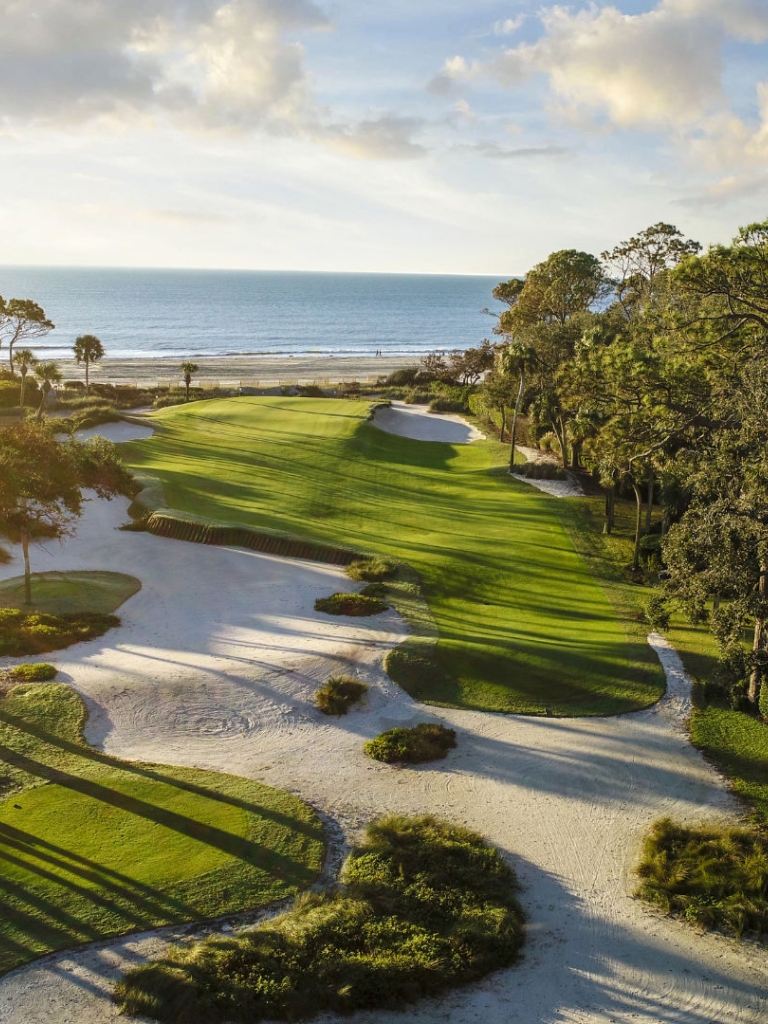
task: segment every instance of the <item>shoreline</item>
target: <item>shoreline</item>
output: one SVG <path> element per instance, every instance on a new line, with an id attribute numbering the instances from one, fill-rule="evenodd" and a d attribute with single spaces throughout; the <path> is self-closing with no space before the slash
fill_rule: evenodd
<path id="1" fill-rule="evenodd" d="M 386 376 L 396 370 L 420 364 L 422 357 L 404 356 L 384 356 L 336 357 L 331 355 L 301 356 L 230 356 L 200 357 L 194 361 L 200 370 L 193 376 L 193 386 L 212 387 L 217 385 L 254 387 L 282 384 L 332 384 L 347 381 L 374 382 L 379 376 Z M 135 359 L 106 358 L 90 367 L 90 382 L 147 386 L 182 383 L 180 359 L 169 357 Z M 84 366 L 71 359 L 56 360 L 64 380 L 85 380 Z"/>

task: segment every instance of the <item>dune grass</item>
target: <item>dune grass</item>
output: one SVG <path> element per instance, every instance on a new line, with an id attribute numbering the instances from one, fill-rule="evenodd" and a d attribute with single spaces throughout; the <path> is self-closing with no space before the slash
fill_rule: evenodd
<path id="1" fill-rule="evenodd" d="M 450 750 L 456 747 L 456 731 L 439 723 L 419 723 L 412 727 L 396 727 L 385 731 L 363 745 L 365 753 L 373 759 L 392 764 L 412 764 L 444 759 Z"/>
<path id="2" fill-rule="evenodd" d="M 141 582 L 133 576 L 109 571 L 36 572 L 32 574 L 32 606 L 24 606 L 24 578 L 20 576 L 0 582 L 0 607 L 21 608 L 43 614 L 57 615 L 62 613 L 97 612 L 104 614 L 112 613 L 141 588 Z"/>
<path id="3" fill-rule="evenodd" d="M 249 1024 L 266 1019 L 296 1021 L 329 1011 L 346 1015 L 359 1010 L 403 1007 L 424 996 L 437 993 L 477 979 L 516 960 L 523 941 L 523 917 L 516 897 L 517 883 L 513 870 L 476 834 L 429 817 L 413 818 L 394 816 L 369 825 L 364 843 L 352 852 L 343 872 L 344 889 L 321 896 L 301 897 L 294 910 L 232 939 L 212 939 L 187 947 L 176 947 L 165 959 L 132 970 L 116 986 L 115 999 L 123 1013 L 157 1019 L 168 1024 Z"/>
<path id="4" fill-rule="evenodd" d="M 153 438 L 124 446 L 123 457 L 133 468 L 162 480 L 168 506 L 220 521 L 227 520 L 371 552 L 412 565 L 420 576 L 440 637 L 436 654 L 439 670 L 409 682 L 408 691 L 423 701 L 484 710 L 560 715 L 600 715 L 630 711 L 654 702 L 664 690 L 663 674 L 644 641 L 630 632 L 571 540 L 557 513 L 558 502 L 506 474 L 506 449 L 493 439 L 464 446 L 420 442 L 385 434 L 366 421 L 370 407 L 366 402 L 275 398 L 240 398 L 166 410 L 152 417 L 158 431 Z"/>
<path id="5" fill-rule="evenodd" d="M 81 736 L 86 711 L 80 698 L 65 686 L 53 684 L 18 685 L 0 703 L 0 790 L 6 797 L 0 804 L 0 890 L 4 912 L 0 918 L 0 974 L 51 951 L 159 925 L 206 918 L 257 907 L 302 889 L 317 877 L 323 857 L 322 827 L 311 809 L 295 797 L 244 779 L 207 771 L 122 762 L 91 749 Z"/>
<path id="6" fill-rule="evenodd" d="M 360 703 L 368 691 L 369 687 L 361 681 L 349 676 L 333 676 L 328 679 L 325 684 L 315 692 L 315 702 L 317 707 L 323 714 L 339 716 L 346 715 L 354 705 Z"/>

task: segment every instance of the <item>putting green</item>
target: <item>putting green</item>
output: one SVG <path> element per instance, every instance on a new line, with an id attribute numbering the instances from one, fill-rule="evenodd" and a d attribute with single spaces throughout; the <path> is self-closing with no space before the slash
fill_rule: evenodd
<path id="1" fill-rule="evenodd" d="M 0 974 L 47 952 L 141 929 L 255 908 L 304 888 L 318 876 L 323 856 L 322 828 L 313 811 L 299 799 L 245 779 L 207 771 L 123 762 L 88 748 L 80 733 L 86 711 L 79 697 L 65 686 L 20 684 L 0 704 L 0 791 L 11 792 L 0 804 L 0 892 L 4 911 L 0 920 Z"/>
<path id="2" fill-rule="evenodd" d="M 556 500 L 508 476 L 505 470 L 506 449 L 491 439 L 464 446 L 414 441 L 383 433 L 368 422 L 369 402 L 275 398 L 239 398 L 172 408 L 155 415 L 156 436 L 124 446 L 123 456 L 134 469 L 161 479 L 169 507 L 219 521 L 236 522 L 375 552 L 406 561 L 418 571 L 440 634 L 437 656 L 449 678 L 415 687 L 412 692 L 425 701 L 486 710 L 562 715 L 600 715 L 634 710 L 656 701 L 665 688 L 661 670 L 642 640 L 630 635 L 569 538 L 556 511 Z"/>
<path id="3" fill-rule="evenodd" d="M 105 571 L 81 571 L 33 573 L 31 577 L 32 605 L 27 607 L 38 613 L 51 614 L 90 612 L 112 613 L 141 588 L 141 582 L 135 577 L 120 573 Z M 24 608 L 25 596 L 23 575 L 0 582 L 0 607 Z"/>

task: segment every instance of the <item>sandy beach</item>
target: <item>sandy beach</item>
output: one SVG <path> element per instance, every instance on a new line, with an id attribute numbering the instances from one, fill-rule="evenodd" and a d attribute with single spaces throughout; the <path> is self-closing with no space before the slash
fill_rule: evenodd
<path id="1" fill-rule="evenodd" d="M 226 387 L 251 386 L 273 386 L 279 384 L 315 383 L 319 385 L 356 380 L 362 382 L 373 381 L 400 368 L 418 364 L 418 358 L 398 356 L 364 357 L 338 357 L 318 355 L 306 356 L 201 357 L 194 360 L 200 369 L 193 379 L 193 385 L 207 387 L 219 384 Z M 180 360 L 173 358 L 141 359 L 114 359 L 106 358 L 90 367 L 91 382 L 146 385 L 181 384 Z M 59 359 L 57 363 L 65 380 L 84 380 L 84 367 L 72 359 Z"/>
<path id="2" fill-rule="evenodd" d="M 94 747 L 124 758 L 204 767 L 243 775 L 294 792 L 310 802 L 353 843 L 366 822 L 386 812 L 432 813 L 477 830 L 501 849 L 518 870 L 528 924 L 524 958 L 518 967 L 494 973 L 481 982 L 409 1008 L 407 1014 L 374 1011 L 345 1018 L 356 1024 L 590 1024 L 763 1024 L 768 1017 L 768 976 L 762 947 L 696 931 L 647 909 L 631 897 L 639 845 L 650 823 L 665 814 L 686 822 L 734 820 L 741 807 L 691 744 L 684 724 L 690 712 L 690 683 L 675 652 L 659 634 L 648 637 L 666 671 L 668 692 L 659 704 L 642 712 L 602 719 L 528 718 L 420 705 L 391 682 L 381 666 L 385 653 L 407 633 L 395 611 L 364 620 L 332 620 L 313 609 L 314 599 L 335 589 L 358 589 L 338 568 L 231 548 L 199 545 L 116 529 L 126 519 L 126 502 L 91 501 L 76 536 L 36 551 L 35 559 L 57 569 L 105 568 L 138 575 L 144 587 L 120 609 L 121 627 L 103 637 L 56 654 L 61 679 L 81 694 L 89 710 L 86 738 Z M 0 978 L 1 1024 L 104 1024 L 119 1019 L 110 988 L 125 969 L 159 954 L 176 928 L 56 954 Z M 367 759 L 362 742 L 386 728 L 426 720 L 443 722 L 458 731 L 459 745 L 443 762 L 400 770 Z M 371 686 L 367 703 L 344 719 L 328 720 L 315 709 L 311 693 L 329 674 L 341 671 L 357 674 Z M 399 425 L 413 437 L 419 416 L 409 410 Z M 135 424 L 105 427 L 115 439 L 127 439 Z M 22 567 L 16 550 L 13 563 L 0 568 L 0 578 L 17 575 Z M 422 415 L 430 441 L 441 418 Z M 446 433 L 455 436 L 456 418 L 445 419 Z M 327 1014 L 317 1024 L 341 1024 Z M 389 415 L 386 429 L 397 428 L 396 416 Z"/>

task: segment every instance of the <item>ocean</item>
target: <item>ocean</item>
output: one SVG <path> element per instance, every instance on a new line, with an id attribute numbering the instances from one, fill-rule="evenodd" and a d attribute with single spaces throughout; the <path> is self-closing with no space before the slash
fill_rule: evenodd
<path id="1" fill-rule="evenodd" d="M 76 335 L 87 333 L 100 337 L 109 358 L 300 355 L 373 356 L 379 351 L 388 356 L 419 356 L 430 351 L 472 347 L 492 335 L 494 320 L 482 311 L 485 306 L 499 313 L 503 307 L 493 301 L 490 291 L 503 277 L 293 272 L 0 267 L 0 296 L 34 299 L 57 326 L 45 340 L 31 346 L 39 358 L 69 358 Z"/>

